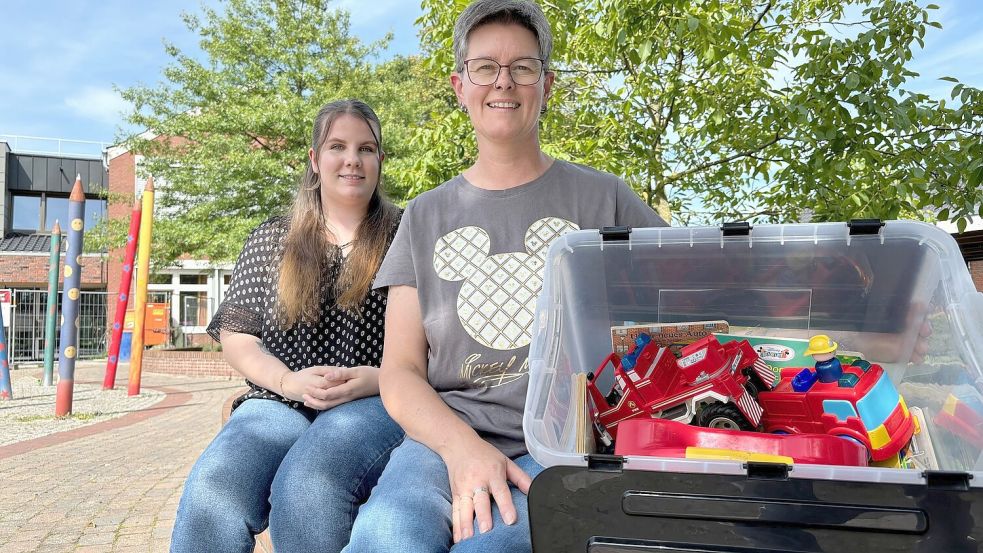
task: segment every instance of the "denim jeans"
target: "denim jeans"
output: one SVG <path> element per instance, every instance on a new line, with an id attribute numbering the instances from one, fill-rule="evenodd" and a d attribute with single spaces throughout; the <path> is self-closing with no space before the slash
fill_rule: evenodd
<path id="1" fill-rule="evenodd" d="M 179 506 L 171 543 L 172 553 L 253 553 L 255 535 L 269 526 L 271 539 L 277 552 L 339 551 L 348 541 L 351 527 L 360 506 L 367 498 L 394 448 L 402 441 L 403 431 L 386 413 L 378 396 L 353 401 L 319 413 L 311 420 L 307 415 L 280 402 L 263 399 L 249 399 L 237 408 L 216 437 L 198 459 L 187 479 Z"/>
<path id="2" fill-rule="evenodd" d="M 452 500 L 446 465 L 438 454 L 419 442 L 408 438 L 392 452 L 390 460 L 366 504 L 362 506 L 351 533 L 351 541 L 343 551 L 353 553 L 388 551 L 437 552 L 500 552 L 519 553 L 531 551 L 527 496 L 512 486 L 512 497 L 518 516 L 517 522 L 510 526 L 505 524 L 496 504 L 492 503 L 493 527 L 488 533 L 480 534 L 475 520 L 474 536 L 452 546 Z M 528 454 L 512 460 L 533 478 L 543 470 Z"/>

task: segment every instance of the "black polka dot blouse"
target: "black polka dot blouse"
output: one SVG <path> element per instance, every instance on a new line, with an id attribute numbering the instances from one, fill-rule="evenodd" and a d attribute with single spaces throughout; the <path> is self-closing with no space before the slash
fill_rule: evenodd
<path id="1" fill-rule="evenodd" d="M 379 367 L 382 355 L 386 296 L 375 289 L 370 292 L 361 305 L 361 315 L 336 308 L 333 286 L 345 261 L 339 248 L 332 246 L 328 254 L 331 260 L 327 277 L 322 282 L 320 320 L 314 325 L 299 323 L 286 330 L 280 329 L 276 317 L 277 272 L 288 227 L 286 217 L 273 217 L 261 224 L 250 234 L 235 266 L 232 279 L 225 298 L 207 328 L 209 335 L 220 342 L 220 331 L 250 334 L 260 338 L 266 349 L 293 371 L 319 365 L 347 367 L 365 365 Z M 303 403 L 290 400 L 247 380 L 250 390 L 233 403 L 233 409 L 249 398 L 257 398 L 281 401 L 293 407 L 314 414 Z M 395 229 L 388 236 L 391 242 Z"/>

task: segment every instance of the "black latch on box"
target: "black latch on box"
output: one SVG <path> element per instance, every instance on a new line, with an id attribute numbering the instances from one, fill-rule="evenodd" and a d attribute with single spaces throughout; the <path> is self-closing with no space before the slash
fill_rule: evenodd
<path id="1" fill-rule="evenodd" d="M 877 235 L 885 223 L 879 219 L 852 219 L 847 224 L 849 231 L 849 235 L 853 236 L 860 235 Z"/>
<path id="2" fill-rule="evenodd" d="M 727 222 L 723 223 L 720 229 L 725 237 L 728 236 L 749 236 L 752 228 L 749 222 L 743 221 L 738 222 Z"/>
<path id="3" fill-rule="evenodd" d="M 749 461 L 744 465 L 747 472 L 748 478 L 762 480 L 787 480 L 791 469 L 789 465 L 782 463 L 759 462 Z"/>
<path id="4" fill-rule="evenodd" d="M 587 457 L 589 471 L 612 472 L 622 472 L 624 463 L 624 457 L 616 455 L 594 454 L 589 454 Z"/>
<path id="5" fill-rule="evenodd" d="M 599 231 L 603 242 L 614 241 L 627 241 L 631 232 L 631 226 L 608 226 L 606 227 L 602 227 Z"/>
<path id="6" fill-rule="evenodd" d="M 926 479 L 926 484 L 929 488 L 959 491 L 968 491 L 970 487 L 971 474 L 965 472 L 951 471 L 934 471 L 931 470 L 922 472 L 922 476 Z"/>

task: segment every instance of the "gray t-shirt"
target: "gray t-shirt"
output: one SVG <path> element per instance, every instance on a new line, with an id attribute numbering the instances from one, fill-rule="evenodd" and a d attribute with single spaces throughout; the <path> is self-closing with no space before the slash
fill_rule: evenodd
<path id="1" fill-rule="evenodd" d="M 428 347 L 428 380 L 447 405 L 489 442 L 511 458 L 526 453 L 521 421 L 528 380 L 528 351 L 536 301 L 542 286 L 542 274 L 548 247 L 553 240 L 568 231 L 618 225 L 637 227 L 667 226 L 619 177 L 557 159 L 543 175 L 528 183 L 505 190 L 487 190 L 476 187 L 460 175 L 409 202 L 393 242 L 375 280 L 375 287 L 406 285 L 417 288 Z"/>

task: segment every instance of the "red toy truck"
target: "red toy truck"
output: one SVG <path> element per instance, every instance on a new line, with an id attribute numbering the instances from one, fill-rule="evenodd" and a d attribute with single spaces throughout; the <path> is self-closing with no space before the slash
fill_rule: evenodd
<path id="1" fill-rule="evenodd" d="M 610 354 L 594 373 L 588 375 L 587 389 L 593 404 L 591 412 L 612 437 L 616 437 L 618 423 L 634 417 L 647 416 L 672 420 L 713 428 L 736 430 L 755 430 L 760 422 L 763 410 L 753 396 L 757 391 L 771 382 L 774 376 L 770 368 L 763 364 L 746 339 L 721 345 L 712 334 L 683 348 L 678 359 L 666 348 L 657 346 L 648 335 L 643 334 L 637 339 L 635 347 L 621 359 L 616 353 Z M 614 383 L 606 396 L 596 387 L 608 365 L 613 367 Z"/>
<path id="2" fill-rule="evenodd" d="M 916 423 L 910 414 L 904 401 L 881 366 L 860 360 L 856 365 L 845 365 L 840 379 L 830 382 L 820 382 L 809 368 L 783 368 L 779 383 L 773 390 L 759 392 L 757 399 L 764 411 L 761 421 L 763 431 L 785 433 L 824 433 L 854 440 L 866 446 L 873 462 L 897 460 L 916 431 Z"/>

